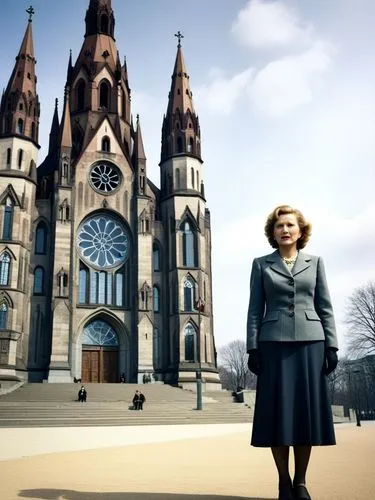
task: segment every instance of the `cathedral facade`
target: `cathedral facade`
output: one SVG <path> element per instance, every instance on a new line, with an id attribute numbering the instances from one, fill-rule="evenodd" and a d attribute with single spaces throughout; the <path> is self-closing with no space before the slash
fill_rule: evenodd
<path id="1" fill-rule="evenodd" d="M 85 38 L 76 61 L 69 59 L 61 120 L 58 115 L 57 101 L 50 133 L 48 154 L 38 167 L 40 105 L 37 93 L 36 72 L 32 32 L 32 10 L 14 68 L 2 97 L 0 114 L 0 378 L 55 382 L 118 382 L 122 376 L 128 382 L 156 381 L 191 387 L 198 373 L 210 388 L 220 388 L 213 329 L 210 213 L 206 206 L 200 128 L 179 38 L 167 108 L 163 121 L 159 188 L 149 179 L 139 116 L 133 121 L 131 110 L 131 93 L 126 62 L 121 63 L 114 36 L 115 19 L 110 0 L 90 0 L 85 20 Z"/>

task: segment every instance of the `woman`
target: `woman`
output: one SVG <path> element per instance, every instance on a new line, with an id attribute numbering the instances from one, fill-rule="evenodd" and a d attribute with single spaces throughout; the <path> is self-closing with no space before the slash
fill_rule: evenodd
<path id="1" fill-rule="evenodd" d="M 312 229 L 300 211 L 287 206 L 279 206 L 268 217 L 265 228 L 265 233 L 271 246 L 277 250 L 269 255 L 254 259 L 251 274 L 250 297 L 247 325 L 247 351 L 249 355 L 248 364 L 250 371 L 257 375 L 257 391 L 251 445 L 261 447 L 271 447 L 273 456 L 279 475 L 279 499 L 310 499 L 306 484 L 306 473 L 312 445 L 335 445 L 335 437 L 331 410 L 327 391 L 326 376 L 336 368 L 338 346 L 332 307 L 326 281 L 323 263 L 320 257 L 308 255 L 299 251 L 307 245 Z M 293 482 L 289 473 L 289 446 L 294 448 L 295 468 Z"/>

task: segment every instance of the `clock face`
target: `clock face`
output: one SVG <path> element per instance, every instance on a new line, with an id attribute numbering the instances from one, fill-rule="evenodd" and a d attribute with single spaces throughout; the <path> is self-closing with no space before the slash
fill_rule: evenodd
<path id="1" fill-rule="evenodd" d="M 83 222 L 79 228 L 77 242 L 81 258 L 88 264 L 97 268 L 106 269 L 116 267 L 124 263 L 128 256 L 129 248 L 129 240 L 126 229 L 118 219 L 109 214 L 104 213 L 97 215 L 91 216 Z"/>
<path id="2" fill-rule="evenodd" d="M 101 193 L 108 194 L 114 191 L 119 187 L 121 180 L 121 175 L 119 169 L 113 165 L 106 163 L 98 164 L 91 169 L 90 176 L 90 180 L 92 185 L 97 191 Z"/>

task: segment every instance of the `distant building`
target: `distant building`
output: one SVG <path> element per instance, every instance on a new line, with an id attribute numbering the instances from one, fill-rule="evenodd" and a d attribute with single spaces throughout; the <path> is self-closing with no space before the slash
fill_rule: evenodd
<path id="1" fill-rule="evenodd" d="M 128 70 L 125 62 L 121 63 L 114 36 L 114 15 L 110 0 L 91 0 L 85 18 L 86 29 L 84 41 L 76 61 L 69 58 L 62 117 L 59 121 L 57 101 L 50 134 L 48 155 L 37 169 L 40 106 L 37 91 L 32 29 L 32 10 L 12 74 L 1 100 L 0 123 L 0 377 L 26 379 L 30 381 L 69 382 L 78 377 L 84 382 L 118 382 L 123 373 L 127 382 L 142 382 L 144 374 L 152 379 L 190 387 L 194 382 L 200 359 L 204 381 L 211 387 L 220 387 L 217 367 L 213 328 L 210 213 L 206 206 L 200 130 L 178 33 L 178 45 L 167 109 L 163 122 L 159 189 L 149 180 L 139 117 L 132 119 Z"/>

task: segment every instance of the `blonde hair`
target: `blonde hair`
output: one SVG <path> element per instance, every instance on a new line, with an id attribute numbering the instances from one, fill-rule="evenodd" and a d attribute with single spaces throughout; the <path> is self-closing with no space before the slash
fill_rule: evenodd
<path id="1" fill-rule="evenodd" d="M 282 205 L 275 208 L 269 215 L 266 221 L 265 228 L 265 234 L 270 244 L 274 248 L 278 248 L 278 244 L 274 238 L 274 226 L 280 215 L 295 214 L 299 228 L 301 233 L 301 237 L 297 240 L 297 249 L 303 249 L 306 245 L 311 235 L 312 229 L 311 223 L 307 222 L 301 211 L 292 207 L 288 205 Z"/>

